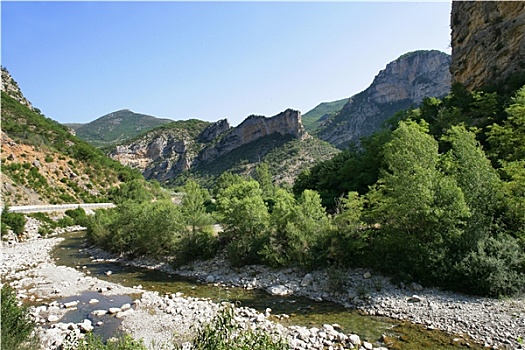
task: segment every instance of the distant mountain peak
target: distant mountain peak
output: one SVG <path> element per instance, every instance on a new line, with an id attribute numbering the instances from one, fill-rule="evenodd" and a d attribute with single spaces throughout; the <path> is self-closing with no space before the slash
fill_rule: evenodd
<path id="1" fill-rule="evenodd" d="M 328 117 L 315 132 L 323 140 L 327 141 L 339 148 L 345 148 L 350 142 L 359 142 L 360 138 L 369 135 L 382 127 L 383 123 L 397 112 L 420 104 L 425 97 L 442 97 L 449 93 L 451 84 L 450 67 L 451 56 L 438 50 L 422 50 L 408 53 L 391 62 L 377 74 L 372 83 L 367 89 L 351 97 L 341 110 L 337 113 Z"/>

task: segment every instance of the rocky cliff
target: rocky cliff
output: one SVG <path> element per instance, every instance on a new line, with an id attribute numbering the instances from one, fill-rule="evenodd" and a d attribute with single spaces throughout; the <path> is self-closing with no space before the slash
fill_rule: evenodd
<path id="1" fill-rule="evenodd" d="M 464 85 L 470 90 L 478 89 L 484 86 L 497 84 L 514 75 L 525 72 L 525 2 L 521 1 L 454 1 L 452 5 L 451 22 L 452 58 L 451 69 L 453 80 Z"/>
<path id="2" fill-rule="evenodd" d="M 273 117 L 269 118 L 262 116 L 257 116 L 253 115 L 248 117 L 240 124 L 222 137 L 216 144 L 211 147 L 207 147 L 202 153 L 199 160 L 202 161 L 209 161 L 224 155 L 237 148 L 255 141 L 263 137 L 274 134 L 287 135 L 291 135 L 292 137 L 301 139 L 308 136 L 302 124 L 300 111 L 288 109 Z"/>
<path id="3" fill-rule="evenodd" d="M 16 81 L 12 77 L 5 67 L 1 67 L 1 80 L 2 82 L 1 87 L 1 91 L 5 93 L 9 96 L 32 110 L 34 110 L 32 105 L 23 95 Z"/>
<path id="4" fill-rule="evenodd" d="M 368 88 L 362 92 L 350 98 L 341 111 L 327 119 L 318 129 L 317 134 L 321 139 L 329 142 L 339 148 L 344 148 L 351 142 L 358 142 L 360 138 L 380 129 L 385 120 L 391 117 L 398 111 L 420 104 L 425 97 L 442 97 L 450 91 L 450 56 L 440 51 L 432 50 L 430 51 L 418 51 L 406 54 L 388 64 L 384 70 L 380 71 Z"/>
<path id="5" fill-rule="evenodd" d="M 110 157 L 119 161 L 124 164 L 141 170 L 146 179 L 155 179 L 161 182 L 169 182 L 185 171 L 200 172 L 202 176 L 219 175 L 222 171 L 235 169 L 239 170 L 239 164 L 243 164 L 243 170 L 250 171 L 252 163 L 264 160 L 265 156 L 272 152 L 275 147 L 281 146 L 290 141 L 302 141 L 310 138 L 302 125 L 300 112 L 289 109 L 271 118 L 260 116 L 250 116 L 236 127 L 232 128 L 226 119 L 213 123 L 198 121 L 179 121 L 148 132 L 133 142 L 118 146 L 110 153 Z M 323 150 L 330 145 L 320 145 L 316 142 L 307 143 L 317 149 L 321 148 L 323 155 L 333 155 L 335 150 Z M 308 162 L 315 160 L 303 155 L 304 160 Z M 294 163 L 294 167 L 299 167 L 298 163 Z"/>

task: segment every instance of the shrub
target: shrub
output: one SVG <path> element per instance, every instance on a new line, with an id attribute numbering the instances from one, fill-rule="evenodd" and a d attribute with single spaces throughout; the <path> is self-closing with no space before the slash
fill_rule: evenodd
<path id="1" fill-rule="evenodd" d="M 1 348 L 5 350 L 15 350 L 32 349 L 36 348 L 36 341 L 35 337 L 29 339 L 34 327 L 34 323 L 29 317 L 28 308 L 24 306 L 19 306 L 16 298 L 16 294 L 13 289 L 6 285 L 1 286 Z"/>
<path id="2" fill-rule="evenodd" d="M 146 350 L 146 348 L 141 340 L 134 340 L 131 336 L 127 335 L 117 338 L 110 338 L 105 344 L 100 337 L 88 334 L 79 344 L 76 350 Z"/>
<path id="3" fill-rule="evenodd" d="M 289 349 L 289 346 L 285 340 L 278 336 L 273 336 L 263 330 L 259 329 L 244 328 L 234 320 L 235 310 L 231 305 L 227 305 L 220 310 L 215 318 L 209 323 L 202 328 L 192 342 L 192 348 L 196 350 L 246 350 L 250 349 L 257 350 L 282 350 Z"/>
<path id="4" fill-rule="evenodd" d="M 490 237 L 484 240 L 479 241 L 477 247 L 461 260 L 455 267 L 456 288 L 466 292 L 497 297 L 514 294 L 523 290 L 525 283 L 525 255 L 518 244 L 516 239 L 504 234 L 494 237 Z"/>
<path id="5" fill-rule="evenodd" d="M 87 226 L 87 217 L 86 213 L 84 209 L 80 207 L 77 207 L 79 208 L 68 210 L 64 213 L 69 217 L 73 219 L 75 224 L 83 226 Z"/>
<path id="6" fill-rule="evenodd" d="M 9 212 L 7 207 L 2 211 L 1 218 L 1 233 L 2 235 L 6 234 L 8 229 L 11 229 L 16 235 L 20 235 L 23 233 L 26 222 L 27 221 L 23 214 L 17 213 L 13 213 Z"/>

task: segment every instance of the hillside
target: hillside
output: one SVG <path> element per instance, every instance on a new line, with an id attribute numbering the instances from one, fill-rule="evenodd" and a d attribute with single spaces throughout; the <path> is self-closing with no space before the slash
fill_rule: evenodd
<path id="1" fill-rule="evenodd" d="M 321 103 L 311 110 L 306 113 L 302 116 L 302 121 L 305 128 L 308 132 L 313 132 L 322 122 L 338 112 L 339 112 L 348 101 L 348 98 L 343 99 L 331 102 L 325 102 Z"/>
<path id="2" fill-rule="evenodd" d="M 136 113 L 126 109 L 107 114 L 87 124 L 74 128 L 78 137 L 97 147 L 113 146 L 117 144 L 122 143 L 158 126 L 168 123 L 173 122 L 173 120 L 157 118 L 153 116 Z"/>
<path id="3" fill-rule="evenodd" d="M 383 123 L 397 112 L 420 104 L 425 97 L 442 97 L 450 91 L 450 56 L 440 51 L 433 50 L 431 51 L 418 51 L 405 54 L 387 65 L 385 69 L 379 72 L 370 86 L 365 90 L 351 97 L 341 110 L 324 121 L 314 133 L 320 138 L 341 149 L 346 148 L 350 142 L 358 142 L 361 137 L 369 135 L 382 127 Z"/>
<path id="4" fill-rule="evenodd" d="M 141 175 L 106 157 L 102 152 L 71 134 L 68 128 L 44 116 L 26 100 L 15 82 L 6 70 L 2 70 L 3 80 L 1 96 L 2 108 L 1 113 L 2 131 L 1 135 L 2 141 L 1 159 L 2 165 L 2 185 L 1 192 L 4 205 L 48 204 L 90 202 L 106 201 L 107 190 L 112 186 L 118 184 L 123 180 Z M 16 86 L 16 89 L 7 89 L 3 86 Z"/>
<path id="5" fill-rule="evenodd" d="M 180 121 L 164 125 L 148 132 L 128 143 L 117 146 L 110 153 L 110 157 L 126 165 L 140 170 L 147 179 L 154 179 L 162 183 L 179 184 L 186 177 L 192 175 L 207 184 L 226 170 L 241 174 L 250 174 L 259 162 L 268 162 L 273 173 L 275 181 L 291 183 L 297 174 L 315 162 L 329 158 L 338 152 L 332 146 L 308 135 L 302 126 L 300 111 L 287 110 L 271 118 L 260 116 L 249 116 L 239 126 L 232 128 L 226 119 L 211 123 L 196 120 Z"/>

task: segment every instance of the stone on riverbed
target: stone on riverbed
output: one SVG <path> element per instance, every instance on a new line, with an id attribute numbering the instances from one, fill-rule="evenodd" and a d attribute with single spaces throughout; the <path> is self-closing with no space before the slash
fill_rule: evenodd
<path id="1" fill-rule="evenodd" d="M 292 290 L 287 287 L 283 285 L 273 285 L 275 286 L 271 286 L 265 290 L 270 294 L 276 296 L 285 296 L 293 294 L 293 290 Z"/>

